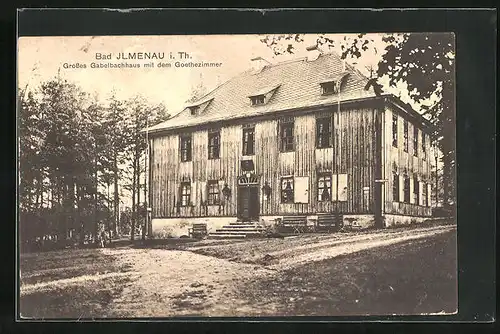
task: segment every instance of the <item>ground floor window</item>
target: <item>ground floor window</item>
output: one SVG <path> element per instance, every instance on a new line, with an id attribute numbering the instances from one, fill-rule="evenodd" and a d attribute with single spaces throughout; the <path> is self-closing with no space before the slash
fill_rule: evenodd
<path id="1" fill-rule="evenodd" d="M 424 206 L 428 206 L 428 198 L 427 189 L 427 185 L 426 183 L 422 183 L 422 187 L 423 195 L 422 197 L 423 203 Z"/>
<path id="2" fill-rule="evenodd" d="M 181 183 L 180 193 L 181 195 L 181 206 L 187 206 L 190 204 L 191 200 L 191 186 L 189 182 L 185 182 Z"/>
<path id="3" fill-rule="evenodd" d="M 208 205 L 218 205 L 220 201 L 219 185 L 217 180 L 213 180 L 215 181 L 208 181 L 208 186 L 207 184 L 208 190 Z"/>
<path id="4" fill-rule="evenodd" d="M 329 174 L 319 174 L 318 177 L 317 185 L 318 193 L 317 192 L 319 202 L 327 201 L 331 200 L 332 180 L 332 176 Z"/>
<path id="5" fill-rule="evenodd" d="M 419 182 L 417 177 L 415 175 L 414 180 L 414 189 L 413 187 L 414 203 L 417 205 L 419 205 Z"/>
<path id="6" fill-rule="evenodd" d="M 282 178 L 281 179 L 281 203 L 293 203 L 294 201 L 294 181 L 293 177 L 284 177 Z"/>
<path id="7" fill-rule="evenodd" d="M 393 197 L 393 201 L 398 202 L 399 202 L 399 176 L 397 172 L 398 171 L 393 171 L 393 180 L 392 185 Z"/>
<path id="8" fill-rule="evenodd" d="M 405 175 L 404 178 L 404 202 L 409 203 L 410 201 L 410 177 L 407 175 Z"/>

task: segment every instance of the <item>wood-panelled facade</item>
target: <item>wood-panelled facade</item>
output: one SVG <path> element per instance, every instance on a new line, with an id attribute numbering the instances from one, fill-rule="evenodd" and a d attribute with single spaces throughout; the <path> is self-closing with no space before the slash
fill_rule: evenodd
<path id="1" fill-rule="evenodd" d="M 426 148 L 428 157 L 424 160 L 421 146 L 417 155 L 413 155 L 413 140 L 409 139 L 409 153 L 403 150 L 403 132 L 404 113 L 377 98 L 362 104 L 341 105 L 339 112 L 337 105 L 315 111 L 277 113 L 265 117 L 241 119 L 230 123 L 212 124 L 155 134 L 150 140 L 150 178 L 151 182 L 150 197 L 153 218 L 239 216 L 238 193 L 242 188 L 238 184 L 239 177 L 246 175 L 255 179 L 254 187 L 258 187 L 258 216 L 309 215 L 325 212 L 337 212 L 347 214 L 382 214 L 387 213 L 426 216 L 430 214 L 430 208 L 424 205 L 421 194 L 419 204 L 412 199 L 407 203 L 403 201 L 393 201 L 393 168 L 398 171 L 398 175 L 411 175 L 413 185 L 413 175 L 421 182 L 419 189 L 430 183 L 430 147 Z M 254 128 L 254 154 L 244 155 L 243 131 L 249 128 Z M 209 158 L 209 133 L 219 132 L 219 158 Z M 181 161 L 181 136 L 191 137 L 191 161 Z M 318 122 L 324 123 L 328 119 L 328 143 L 318 148 Z M 281 141 L 284 122 L 293 129 L 293 146 L 289 143 L 285 151 Z M 392 147 L 392 114 L 401 118 L 398 130 L 398 147 Z M 284 204 L 283 191 L 286 180 L 293 180 L 293 202 Z M 253 171 L 242 171 L 242 160 L 253 162 Z M 188 203 L 182 201 L 183 192 L 182 185 L 189 186 L 189 198 Z M 414 124 L 410 119 L 408 132 L 413 135 Z M 424 129 L 417 129 L 420 137 Z M 324 191 L 325 186 L 330 192 L 325 195 Z"/>
<path id="2" fill-rule="evenodd" d="M 383 193 L 384 213 L 411 216 L 431 216 L 430 198 L 432 189 L 431 170 L 431 145 L 428 126 L 422 125 L 422 121 L 401 110 L 396 104 L 386 104 L 384 111 L 384 129 L 383 154 L 385 183 L 385 189 Z"/>

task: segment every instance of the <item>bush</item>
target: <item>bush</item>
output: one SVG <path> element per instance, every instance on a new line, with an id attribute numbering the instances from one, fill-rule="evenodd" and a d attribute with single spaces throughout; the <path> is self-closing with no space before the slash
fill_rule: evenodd
<path id="1" fill-rule="evenodd" d="M 159 231 L 153 233 L 153 238 L 158 239 L 163 239 L 172 238 L 173 236 L 173 232 L 171 228 L 164 228 Z"/>

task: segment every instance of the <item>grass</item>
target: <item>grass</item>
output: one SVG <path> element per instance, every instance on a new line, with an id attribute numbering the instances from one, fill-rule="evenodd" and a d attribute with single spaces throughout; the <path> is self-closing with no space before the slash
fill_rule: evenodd
<path id="1" fill-rule="evenodd" d="M 84 280 L 75 285 L 63 285 L 53 284 L 49 291 L 39 289 L 21 296 L 20 301 L 20 315 L 25 318 L 83 318 L 102 317 L 106 307 L 122 290 L 129 279 L 123 276 L 119 277 L 112 277 L 96 280 Z M 85 275 L 94 275 L 119 272 L 126 272 L 131 268 L 126 265 L 119 265 L 114 257 L 103 253 L 97 249 L 87 249 L 85 250 L 70 250 L 43 252 L 39 253 L 23 254 L 20 259 L 21 279 L 20 278 L 21 287 L 28 285 L 51 282 L 68 278 L 73 278 Z"/>
<path id="2" fill-rule="evenodd" d="M 279 274 L 273 278 L 250 283 L 245 291 L 247 298 L 258 303 L 276 302 L 279 306 L 279 315 L 295 315 L 324 316 L 414 314 L 444 312 L 451 313 L 457 310 L 456 241 L 455 232 L 448 232 L 433 237 L 374 249 L 305 265 Z"/>

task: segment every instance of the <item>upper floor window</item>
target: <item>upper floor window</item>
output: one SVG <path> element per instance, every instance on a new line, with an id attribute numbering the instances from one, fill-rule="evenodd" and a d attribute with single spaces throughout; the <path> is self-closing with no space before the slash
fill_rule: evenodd
<path id="1" fill-rule="evenodd" d="M 256 95 L 258 96 L 254 96 L 250 97 L 252 105 L 261 105 L 265 103 L 265 96 L 263 95 Z"/>
<path id="2" fill-rule="evenodd" d="M 325 118 L 320 118 L 316 119 L 316 147 L 321 148 L 332 147 L 332 117 L 327 117 Z"/>
<path id="3" fill-rule="evenodd" d="M 415 125 L 413 128 L 414 129 L 413 140 L 413 153 L 416 158 L 418 155 L 418 129 Z"/>
<path id="4" fill-rule="evenodd" d="M 422 153 L 423 157 L 421 158 L 426 159 L 427 154 L 426 149 L 426 135 L 423 131 L 422 134 Z"/>
<path id="5" fill-rule="evenodd" d="M 286 152 L 293 151 L 294 149 L 294 125 L 293 121 L 289 121 L 285 122 L 280 123 L 280 151 L 282 152 Z"/>
<path id="6" fill-rule="evenodd" d="M 398 147 L 398 116 L 394 114 L 393 113 L 392 124 L 392 144 L 394 147 Z"/>
<path id="7" fill-rule="evenodd" d="M 317 188 L 318 192 L 317 194 L 318 198 L 318 202 L 328 201 L 331 199 L 332 187 L 332 178 L 331 174 L 327 173 L 323 173 L 325 174 L 320 174 L 318 175 Z"/>
<path id="8" fill-rule="evenodd" d="M 408 121 L 404 120 L 404 127 L 403 131 L 404 135 L 404 151 L 407 152 L 408 152 L 409 146 L 409 136 L 408 125 Z"/>
<path id="9" fill-rule="evenodd" d="M 181 183 L 180 194 L 180 202 L 181 206 L 187 206 L 190 204 L 191 200 L 191 186 L 189 182 L 183 182 Z"/>
<path id="10" fill-rule="evenodd" d="M 192 140 L 190 135 L 180 136 L 180 143 L 181 161 L 184 162 L 191 161 L 192 159 Z"/>
<path id="11" fill-rule="evenodd" d="M 255 128 L 251 127 L 253 128 L 244 128 L 243 131 L 243 152 L 242 152 L 244 156 L 254 155 L 255 153 Z"/>
<path id="12" fill-rule="evenodd" d="M 200 107 L 198 106 L 192 106 L 190 107 L 189 107 L 191 115 L 195 115 L 199 113 Z"/>
<path id="13" fill-rule="evenodd" d="M 208 189 L 208 200 L 207 198 L 208 205 L 218 205 L 220 202 L 219 184 L 217 180 L 208 181 L 207 187 Z"/>
<path id="14" fill-rule="evenodd" d="M 294 181 L 293 177 L 282 177 L 281 180 L 281 203 L 293 203 L 294 201 Z"/>
<path id="15" fill-rule="evenodd" d="M 322 93 L 322 95 L 330 95 L 334 94 L 338 92 L 337 86 L 335 81 L 330 81 L 332 82 L 327 82 L 321 83 Z"/>
<path id="16" fill-rule="evenodd" d="M 216 132 L 209 132 L 208 137 L 208 159 L 218 159 L 220 156 L 220 132 L 218 131 Z"/>

